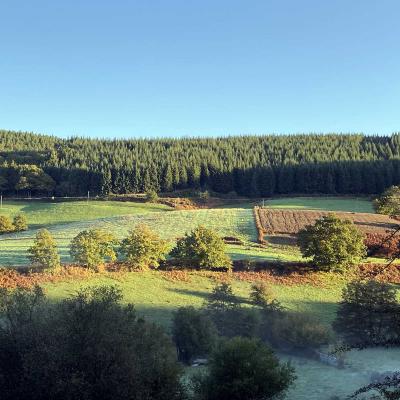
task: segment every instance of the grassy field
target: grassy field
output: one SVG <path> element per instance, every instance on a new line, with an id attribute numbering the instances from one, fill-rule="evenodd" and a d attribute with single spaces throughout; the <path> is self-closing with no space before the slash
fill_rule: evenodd
<path id="1" fill-rule="evenodd" d="M 122 238 L 127 235 L 128 231 L 141 222 L 146 224 L 159 233 L 161 237 L 172 242 L 181 237 L 187 232 L 202 224 L 217 231 L 221 236 L 233 236 L 242 238 L 246 242 L 255 241 L 257 236 L 252 209 L 216 209 L 186 210 L 170 212 L 161 211 L 152 211 L 149 206 L 141 213 L 137 208 L 132 207 L 133 214 L 114 217 L 90 219 L 85 213 L 81 214 L 79 210 L 74 211 L 76 216 L 81 215 L 82 219 L 74 222 L 66 223 L 61 215 L 62 223 L 53 223 L 46 226 L 56 239 L 63 262 L 70 262 L 68 250 L 71 239 L 84 229 L 95 228 L 100 228 L 114 233 L 117 237 Z M 5 266 L 22 265 L 27 264 L 26 251 L 31 245 L 37 230 L 41 225 L 29 229 L 28 231 L 16 234 L 9 234 L 0 236 L 0 264 Z M 77 208 L 84 207 L 77 204 Z"/>
<path id="2" fill-rule="evenodd" d="M 291 198 L 287 198 L 269 199 L 265 201 L 265 206 L 270 208 L 287 209 L 319 210 L 328 211 L 340 211 L 370 213 L 374 213 L 371 201 L 365 198 L 330 197 L 293 197 Z"/>
<path id="3" fill-rule="evenodd" d="M 201 274 L 194 272 L 187 272 L 184 277 L 188 281 L 174 280 L 168 273 L 153 271 L 133 272 L 122 274 L 100 274 L 86 281 L 69 281 L 45 285 L 46 291 L 51 300 L 58 301 L 75 292 L 81 287 L 89 285 L 114 284 L 121 288 L 125 302 L 134 304 L 138 312 L 143 316 L 168 327 L 170 323 L 171 313 L 180 306 L 189 305 L 200 307 L 204 302 L 207 296 L 218 281 L 218 274 Z M 319 320 L 330 323 L 334 315 L 343 285 L 339 280 L 327 288 L 314 287 L 310 285 L 271 285 L 278 300 L 290 309 L 298 311 L 307 311 L 317 316 Z M 232 278 L 231 281 L 235 294 L 239 296 L 246 302 L 249 296 L 250 283 Z"/>
<path id="4" fill-rule="evenodd" d="M 142 203 L 136 203 L 113 201 L 109 201 L 91 200 L 90 202 L 82 201 L 54 202 L 46 202 L 33 200 L 31 201 L 9 201 L 6 199 L 3 203 L 3 207 L 0 211 L 0 215 L 6 215 L 12 217 L 18 213 L 25 213 L 31 228 L 48 227 L 48 226 L 81 221 L 93 220 L 101 218 L 135 214 L 146 214 L 150 212 L 171 210 L 172 209 L 162 204 Z"/>
<path id="5" fill-rule="evenodd" d="M 35 201 L 29 202 L 5 202 L 3 208 L 0 213 L 12 216 L 19 212 L 25 212 L 31 228 L 27 231 L 17 234 L 4 235 L 0 237 L 0 265 L 7 266 L 27 265 L 26 252 L 39 228 L 46 227 L 51 231 L 57 241 L 63 262 L 69 262 L 69 244 L 72 238 L 82 230 L 90 228 L 100 228 L 108 230 L 114 233 L 120 238 L 124 237 L 130 229 L 139 223 L 145 223 L 159 233 L 161 237 L 172 242 L 197 226 L 202 224 L 215 230 L 222 236 L 234 236 L 242 239 L 248 245 L 244 246 L 228 246 L 228 252 L 233 259 L 296 261 L 301 260 L 301 256 L 297 248 L 270 244 L 267 248 L 258 248 L 251 244 L 257 241 L 257 234 L 252 209 L 254 202 L 236 204 L 236 208 L 231 207 L 210 209 L 172 211 L 168 207 L 156 204 L 107 201 L 94 201 L 88 203 L 84 201 L 58 202 L 47 203 Z M 290 207 L 300 209 L 309 208 L 313 209 L 340 210 L 354 211 L 359 210 L 365 211 L 372 210 L 371 203 L 364 199 L 333 198 L 329 197 L 313 198 L 299 197 L 269 200 L 267 204 L 279 208 Z"/>

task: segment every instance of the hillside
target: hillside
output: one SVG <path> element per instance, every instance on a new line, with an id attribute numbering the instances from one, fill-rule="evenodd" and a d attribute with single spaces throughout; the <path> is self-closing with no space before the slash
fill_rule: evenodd
<path id="1" fill-rule="evenodd" d="M 151 190 L 166 192 L 187 189 L 198 191 L 207 189 L 220 193 L 233 193 L 249 197 L 267 197 L 277 194 L 372 194 L 382 192 L 386 187 L 400 182 L 400 136 L 364 136 L 359 134 L 242 136 L 219 138 L 108 140 L 75 138 L 67 139 L 21 132 L 0 131 L 0 187 L 5 195 L 41 194 L 61 196 L 85 196 L 89 190 L 92 195 L 145 192 Z"/>

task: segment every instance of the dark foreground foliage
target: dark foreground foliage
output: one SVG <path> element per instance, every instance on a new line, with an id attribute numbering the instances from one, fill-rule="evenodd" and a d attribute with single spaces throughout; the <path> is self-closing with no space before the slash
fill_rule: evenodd
<path id="1" fill-rule="evenodd" d="M 54 306 L 48 305 L 41 289 L 37 287 L 32 291 L 20 288 L 13 292 L 2 289 L 0 293 L 0 311 L 2 315 L 0 330 L 0 387 L 1 399 L 8 400 L 24 399 L 31 400 L 114 400 L 160 400 L 181 398 L 180 369 L 176 361 L 175 351 L 169 340 L 160 328 L 137 318 L 133 307 L 120 305 L 121 293 L 113 287 L 99 287 L 82 290 L 72 297 Z"/>
<path id="2" fill-rule="evenodd" d="M 199 400 L 266 400 L 276 398 L 277 395 L 285 392 L 295 378 L 294 369 L 288 364 L 280 363 L 273 351 L 258 340 L 237 337 L 223 343 L 213 354 L 210 363 L 207 374 L 198 378 L 195 384 L 195 391 Z"/>

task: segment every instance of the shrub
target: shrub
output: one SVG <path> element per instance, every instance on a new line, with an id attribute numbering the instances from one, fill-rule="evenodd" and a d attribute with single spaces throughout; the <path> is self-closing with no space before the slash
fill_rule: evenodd
<path id="1" fill-rule="evenodd" d="M 363 240 L 364 238 L 360 231 L 348 220 L 341 220 L 332 214 L 320 218 L 313 226 L 308 226 L 299 232 L 298 237 L 298 241 L 303 257 L 312 257 L 312 262 L 321 269 L 326 270 L 336 270 L 341 271 L 348 267 L 357 263 L 366 255 L 366 249 Z"/>
<path id="2" fill-rule="evenodd" d="M 120 250 L 125 259 L 126 264 L 131 268 L 139 269 L 143 269 L 151 267 L 156 268 L 159 266 L 160 261 L 165 260 L 165 256 L 167 251 L 167 246 L 166 242 L 161 240 L 159 236 L 151 230 L 148 226 L 141 224 L 129 233 L 129 236 L 122 241 Z"/>
<path id="3" fill-rule="evenodd" d="M 366 282 L 350 282 L 343 290 L 342 299 L 333 326 L 336 331 L 342 334 L 346 342 L 357 345 L 367 345 L 384 344 L 393 339 L 393 337 L 399 334 L 397 326 L 397 315 L 400 311 L 399 304 L 396 297 L 396 290 L 387 284 L 374 281 Z"/>
<path id="4" fill-rule="evenodd" d="M 381 196 L 374 200 L 374 207 L 377 213 L 382 214 L 393 216 L 398 216 L 400 213 L 400 186 L 392 186 L 380 195 Z"/>
<path id="5" fill-rule="evenodd" d="M 171 256 L 176 258 L 187 266 L 191 266 L 200 269 L 230 269 L 232 265 L 230 258 L 225 253 L 226 246 L 222 238 L 212 230 L 208 229 L 203 226 L 199 226 L 189 234 L 186 234 L 184 238 L 178 240 L 176 246 L 171 253 Z"/>
<path id="6" fill-rule="evenodd" d="M 198 192 L 198 196 L 200 200 L 206 201 L 210 198 L 210 194 L 208 190 L 206 190 Z"/>
<path id="7" fill-rule="evenodd" d="M 28 228 L 27 219 L 25 215 L 23 214 L 16 214 L 18 215 L 14 216 L 13 222 L 14 230 L 17 232 L 26 231 Z"/>
<path id="8" fill-rule="evenodd" d="M 271 349 L 265 346 L 261 341 L 243 338 L 235 338 L 225 342 L 216 350 L 211 359 L 207 374 L 202 378 L 195 380 L 195 392 L 198 399 L 205 400 L 266 400 L 275 398 L 285 392 L 295 379 L 294 370 L 289 364 L 281 364 Z"/>
<path id="9" fill-rule="evenodd" d="M 263 333 L 263 337 L 270 342 L 273 346 L 286 351 L 301 351 L 316 348 L 329 343 L 332 337 L 331 331 L 323 324 L 310 315 L 302 313 L 292 312 L 286 312 L 268 322 Z"/>
<path id="10" fill-rule="evenodd" d="M 156 203 L 158 201 L 159 197 L 156 191 L 154 190 L 149 190 L 146 194 L 146 198 L 147 202 Z"/>
<path id="11" fill-rule="evenodd" d="M 173 326 L 172 330 L 174 341 L 176 345 L 178 353 L 178 358 L 182 361 L 187 363 L 195 357 L 208 355 L 213 348 L 216 341 L 216 330 L 214 325 L 211 320 L 207 317 L 201 311 L 197 310 L 190 306 L 191 307 L 181 307 L 174 313 L 173 320 Z"/>
<path id="12" fill-rule="evenodd" d="M 124 306 L 120 304 L 122 297 L 120 292 L 117 288 L 104 286 L 84 289 L 68 299 L 55 304 L 49 310 L 42 292 L 37 288 L 33 291 L 19 289 L 13 292 L 2 290 L 0 294 L 0 310 L 3 328 L 0 332 L 0 388 L 2 400 L 27 399 L 81 399 L 136 400 L 146 399 L 159 400 L 178 400 L 182 390 L 180 380 L 181 369 L 177 363 L 175 350 L 170 340 L 160 328 L 137 318 L 134 309 L 131 305 Z"/>
<path id="13" fill-rule="evenodd" d="M 96 269 L 107 260 L 114 261 L 116 258 L 115 246 L 117 245 L 117 241 L 113 234 L 97 229 L 90 230 L 86 230 L 79 233 L 72 241 L 70 247 L 70 254 L 73 259 L 80 264 L 92 269 Z"/>
<path id="14" fill-rule="evenodd" d="M 2 215 L 0 215 L 0 234 L 9 233 L 14 231 L 14 227 L 10 218 L 6 216 Z"/>
<path id="15" fill-rule="evenodd" d="M 42 229 L 37 232 L 36 237 L 32 246 L 28 250 L 29 258 L 32 263 L 37 265 L 45 269 L 49 269 L 54 270 L 60 267 L 60 258 L 57 249 L 57 245 L 49 231 L 45 229 Z"/>

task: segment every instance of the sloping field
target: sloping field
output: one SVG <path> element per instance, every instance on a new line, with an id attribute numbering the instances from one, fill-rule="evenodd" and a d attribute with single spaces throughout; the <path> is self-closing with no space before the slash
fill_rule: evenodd
<path id="1" fill-rule="evenodd" d="M 117 216 L 136 214 L 146 214 L 152 212 L 171 211 L 171 208 L 161 204 L 113 201 L 91 200 L 89 202 L 83 201 L 43 201 L 33 200 L 21 201 L 4 199 L 3 206 L 0 210 L 0 215 L 12 217 L 19 213 L 23 213 L 27 218 L 30 228 L 48 227 L 54 225 L 65 223 L 84 221 Z"/>
<path id="2" fill-rule="evenodd" d="M 260 227 L 266 234 L 296 234 L 306 226 L 314 224 L 316 220 L 328 214 L 326 211 L 316 211 L 275 209 L 263 208 L 255 208 L 255 213 L 257 213 Z M 359 229 L 365 233 L 369 232 L 385 234 L 386 231 L 392 229 L 398 225 L 398 221 L 384 215 L 368 213 L 334 212 L 339 218 L 351 220 Z"/>
<path id="3" fill-rule="evenodd" d="M 372 202 L 367 198 L 357 198 L 326 196 L 315 196 L 313 197 L 294 197 L 270 199 L 265 200 L 264 204 L 267 208 L 284 209 L 312 210 L 321 211 L 335 211 L 351 212 L 370 213 L 374 213 Z"/>
<path id="4" fill-rule="evenodd" d="M 77 222 L 53 224 L 46 226 L 57 241 L 62 261 L 69 262 L 69 244 L 72 238 L 84 229 L 99 228 L 112 232 L 120 239 L 126 236 L 129 230 L 133 229 L 138 223 L 144 223 L 154 230 L 163 238 L 172 242 L 199 225 L 203 225 L 215 230 L 222 236 L 230 236 L 237 237 L 246 242 L 256 241 L 257 233 L 252 209 L 202 209 L 200 210 L 188 210 L 164 212 L 150 212 L 89 220 L 83 220 Z M 28 248 L 32 245 L 37 229 L 29 229 L 28 231 L 15 234 L 8 234 L 0 236 L 0 266 L 27 265 L 28 261 L 26 257 Z"/>

